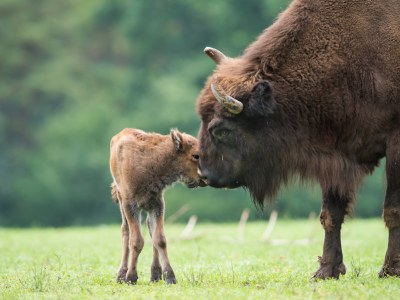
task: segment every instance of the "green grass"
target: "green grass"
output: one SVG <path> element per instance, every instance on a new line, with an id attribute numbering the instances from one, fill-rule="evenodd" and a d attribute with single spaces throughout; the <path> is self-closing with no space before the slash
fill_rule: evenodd
<path id="1" fill-rule="evenodd" d="M 247 224 L 243 241 L 238 239 L 237 224 L 200 224 L 195 227 L 193 234 L 196 238 L 188 240 L 178 239 L 185 225 L 166 225 L 166 232 L 171 262 L 178 280 L 178 285 L 168 286 L 162 282 L 149 284 L 152 249 L 145 229 L 146 243 L 139 261 L 139 280 L 136 286 L 115 283 L 121 248 L 119 226 L 104 226 L 85 228 L 45 229 L 0 229 L 0 299 L 197 299 L 363 299 L 400 299 L 400 278 L 379 279 L 377 275 L 383 261 L 387 242 L 387 232 L 381 220 L 349 220 L 343 227 L 343 248 L 347 274 L 340 279 L 314 282 L 309 280 L 318 267 L 317 258 L 322 253 L 323 231 L 318 221 L 291 221 L 279 220 L 268 244 L 259 240 L 267 224 L 260 222 Z M 305 239 L 310 239 L 308 244 L 301 243 Z"/>

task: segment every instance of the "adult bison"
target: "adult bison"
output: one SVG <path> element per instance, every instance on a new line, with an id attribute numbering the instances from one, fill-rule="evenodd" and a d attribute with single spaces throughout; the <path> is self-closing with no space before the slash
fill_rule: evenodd
<path id="1" fill-rule="evenodd" d="M 345 215 L 352 210 L 356 190 L 365 176 L 373 171 L 381 158 L 386 157 L 387 188 L 383 216 L 389 231 L 389 241 L 386 255 L 380 276 L 400 276 L 400 0 L 294 0 L 271 27 L 267 28 L 245 51 L 241 57 L 229 58 L 214 48 L 206 48 L 205 53 L 215 61 L 217 68 L 207 81 L 198 99 L 197 109 L 202 121 L 199 134 L 200 144 L 199 171 L 211 186 L 232 188 L 243 186 L 249 190 L 256 204 L 262 206 L 265 198 L 273 199 L 282 183 L 286 184 L 295 177 L 305 180 L 316 179 L 321 185 L 323 197 L 320 220 L 325 232 L 323 252 L 315 278 L 337 278 L 346 271 L 343 261 L 340 232 Z"/>

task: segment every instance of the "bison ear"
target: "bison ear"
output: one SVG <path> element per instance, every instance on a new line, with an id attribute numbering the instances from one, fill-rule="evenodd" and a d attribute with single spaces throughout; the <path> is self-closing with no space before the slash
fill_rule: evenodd
<path id="1" fill-rule="evenodd" d="M 264 117 L 269 115 L 273 113 L 275 106 L 275 102 L 272 96 L 272 93 L 270 85 L 267 81 L 263 80 L 258 82 L 253 88 L 251 92 L 250 98 L 248 104 L 246 108 L 246 113 L 250 116 L 257 117 Z"/>
<path id="2" fill-rule="evenodd" d="M 171 129 L 170 133 L 172 141 L 173 141 L 174 146 L 177 152 L 178 151 L 183 151 L 183 140 L 182 135 L 179 131 L 175 129 Z"/>

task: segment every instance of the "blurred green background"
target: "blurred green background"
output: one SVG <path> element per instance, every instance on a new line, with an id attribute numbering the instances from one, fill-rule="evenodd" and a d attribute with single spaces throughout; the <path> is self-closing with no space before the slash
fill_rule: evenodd
<path id="1" fill-rule="evenodd" d="M 196 136 L 200 121 L 195 112 L 195 100 L 206 78 L 214 68 L 214 63 L 202 53 L 205 46 L 217 47 L 230 56 L 236 56 L 270 24 L 289 2 L 280 0 L 205 0 L 201 1 L 177 0 L 84 0 L 65 0 L 61 1 L 43 0 L 0 0 L 0 226 L 58 226 L 96 224 L 119 222 L 120 217 L 117 207 L 111 202 L 109 187 L 111 180 L 108 167 L 109 139 L 123 127 L 134 127 L 167 134 L 173 126 Z M 244 207 L 252 208 L 251 218 L 265 218 L 271 209 L 276 209 L 285 217 L 307 217 L 310 212 L 318 213 L 320 208 L 320 192 L 317 186 L 296 186 L 282 190 L 275 204 L 268 205 L 264 212 L 257 212 L 246 192 L 242 190 L 231 191 L 206 189 L 189 190 L 178 184 L 166 192 L 167 216 L 172 214 L 184 205 L 189 209 L 177 221 L 186 221 L 189 215 L 197 213 L 200 221 L 237 221 Z M 359 194 L 355 215 L 363 217 L 380 216 L 384 187 L 384 173 L 381 167 L 367 180 Z"/>

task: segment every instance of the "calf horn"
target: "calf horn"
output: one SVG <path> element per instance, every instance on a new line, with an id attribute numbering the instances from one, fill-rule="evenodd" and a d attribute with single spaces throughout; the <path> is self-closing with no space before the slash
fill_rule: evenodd
<path id="1" fill-rule="evenodd" d="M 214 96 L 220 104 L 221 103 L 230 113 L 234 114 L 238 114 L 242 112 L 243 108 L 243 104 L 239 101 L 232 97 L 228 95 L 222 96 L 218 93 L 214 85 L 215 84 L 211 84 L 211 90 Z"/>
<path id="2" fill-rule="evenodd" d="M 223 54 L 223 53 L 216 49 L 210 47 L 206 47 L 204 50 L 205 53 L 217 64 L 218 64 L 227 57 Z"/>

